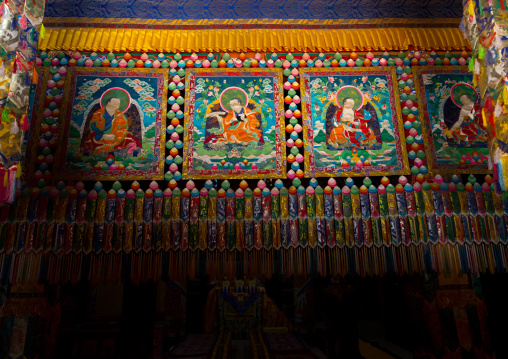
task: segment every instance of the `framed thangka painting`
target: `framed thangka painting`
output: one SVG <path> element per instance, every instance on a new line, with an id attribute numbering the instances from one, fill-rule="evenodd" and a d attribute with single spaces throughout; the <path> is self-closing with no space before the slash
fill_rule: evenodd
<path id="1" fill-rule="evenodd" d="M 305 177 L 328 176 L 357 176 L 407 174 L 409 170 L 407 154 L 404 137 L 398 92 L 393 90 L 396 79 L 395 68 L 364 68 L 360 69 L 344 68 L 334 69 L 301 69 L 301 88 L 304 92 L 303 104 L 305 153 Z"/>
<path id="2" fill-rule="evenodd" d="M 105 69 L 89 68 L 74 68 L 69 70 L 66 81 L 65 90 L 67 103 L 63 105 L 65 124 L 63 133 L 60 133 L 63 142 L 57 157 L 57 172 L 60 179 L 95 179 L 99 180 L 134 179 L 162 179 L 164 170 L 165 126 L 168 73 L 161 69 L 134 69 L 112 68 Z"/>
<path id="3" fill-rule="evenodd" d="M 466 66 L 450 66 L 442 67 L 437 66 L 433 67 L 417 67 L 413 69 L 419 107 L 420 119 L 424 136 L 424 143 L 427 153 L 429 172 L 434 173 L 448 174 L 469 173 L 488 173 L 488 146 L 487 131 L 484 126 L 478 92 L 472 85 L 472 77 Z"/>
<path id="4" fill-rule="evenodd" d="M 186 73 L 185 129 L 183 177 L 188 179 L 211 178 L 284 178 L 286 174 L 286 165 L 282 76 L 281 69 L 189 69 Z"/>

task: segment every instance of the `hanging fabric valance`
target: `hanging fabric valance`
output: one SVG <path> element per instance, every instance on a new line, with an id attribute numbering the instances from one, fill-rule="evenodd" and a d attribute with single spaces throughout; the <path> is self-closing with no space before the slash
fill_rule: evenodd
<path id="1" fill-rule="evenodd" d="M 434 21 L 398 19 L 346 21 L 266 20 L 222 20 L 174 21 L 94 19 L 53 18 L 46 23 L 46 36 L 39 44 L 39 50 L 73 50 L 107 52 L 111 51 L 122 52 L 194 52 L 227 51 L 233 52 L 248 51 L 342 51 L 365 50 L 404 50 L 411 46 L 427 50 L 435 49 L 444 50 L 469 48 L 469 43 L 463 36 L 455 19 L 438 19 Z"/>

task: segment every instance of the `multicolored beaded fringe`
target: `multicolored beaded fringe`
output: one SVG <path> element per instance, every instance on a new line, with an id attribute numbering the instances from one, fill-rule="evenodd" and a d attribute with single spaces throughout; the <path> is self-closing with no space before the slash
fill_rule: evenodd
<path id="1" fill-rule="evenodd" d="M 359 189 L 349 177 L 341 189 L 334 178 L 328 180 L 328 185 L 322 188 L 316 179 L 311 179 L 308 188 L 292 186 L 287 190 L 282 181 L 276 181 L 271 191 L 261 179 L 254 190 L 243 180 L 236 191 L 231 190 L 229 181 L 223 181 L 220 189 L 216 189 L 211 181 L 207 181 L 199 191 L 191 180 L 182 191 L 177 187 L 160 190 L 155 180 L 145 192 L 135 181 L 126 192 L 117 181 L 108 192 L 99 181 L 91 191 L 86 191 L 80 181 L 74 187 L 34 188 L 22 191 L 13 205 L 2 207 L 0 211 L 0 253 L 40 252 L 68 253 L 131 252 L 169 250 L 243 250 L 300 247 L 373 247 L 425 244 L 504 243 L 508 242 L 508 196 L 497 194 L 492 185 L 492 178 L 487 175 L 482 186 L 472 174 L 464 186 L 457 175 L 447 185 L 438 174 L 431 185 L 427 182 L 410 184 L 403 175 L 395 187 L 385 176 L 378 187 L 374 186 L 370 178 L 365 178 Z"/>

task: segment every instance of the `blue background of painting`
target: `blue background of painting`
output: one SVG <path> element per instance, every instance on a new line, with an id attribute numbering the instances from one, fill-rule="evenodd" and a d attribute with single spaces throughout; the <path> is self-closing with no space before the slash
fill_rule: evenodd
<path id="1" fill-rule="evenodd" d="M 158 79 L 153 77 L 121 77 L 99 76 L 78 76 L 76 82 L 76 93 L 74 94 L 73 107 L 81 101 L 86 101 L 87 103 L 86 108 L 95 100 L 100 98 L 104 92 L 111 88 L 116 87 L 122 88 L 128 92 L 132 99 L 136 100 L 142 108 L 145 102 L 149 104 L 153 108 L 157 109 L 157 83 Z M 79 93 L 85 83 L 89 81 L 92 81 L 97 78 L 102 79 L 108 78 L 111 82 L 98 90 L 92 95 L 93 99 L 92 101 L 78 99 Z M 144 101 L 140 100 L 140 95 L 131 87 L 124 83 L 125 79 L 135 80 L 137 79 L 148 84 L 153 90 L 151 91 L 154 100 L 148 101 Z M 145 113 L 143 117 L 145 128 L 155 122 L 155 116 L 151 117 Z M 72 121 L 79 125 L 86 120 L 83 116 L 83 114 L 77 115 L 73 114 L 71 118 Z"/>

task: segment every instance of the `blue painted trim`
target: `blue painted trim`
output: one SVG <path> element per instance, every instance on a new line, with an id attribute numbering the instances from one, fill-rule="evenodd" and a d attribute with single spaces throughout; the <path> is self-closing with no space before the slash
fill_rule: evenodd
<path id="1" fill-rule="evenodd" d="M 462 18 L 462 0 L 407 0 L 403 1 L 393 0 L 248 0 L 106 0 L 46 0 L 45 17 L 77 17 L 100 18 L 127 18 L 180 20 L 201 19 L 353 19 L 412 18 Z"/>

